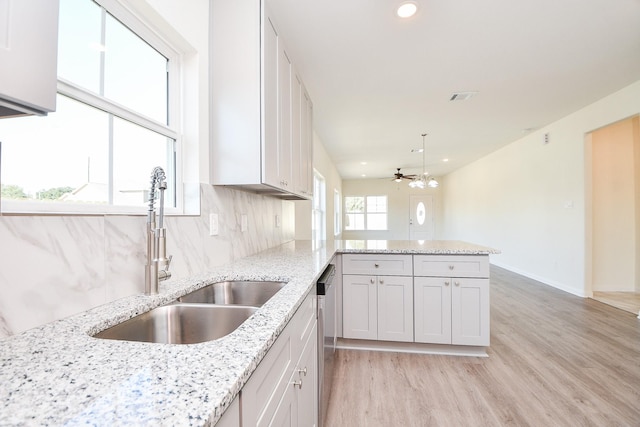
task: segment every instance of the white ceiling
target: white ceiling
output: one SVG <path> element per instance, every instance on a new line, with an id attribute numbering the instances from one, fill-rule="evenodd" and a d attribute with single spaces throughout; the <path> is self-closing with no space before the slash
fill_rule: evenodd
<path id="1" fill-rule="evenodd" d="M 422 156 L 409 151 L 422 145 L 421 133 L 426 133 L 426 168 L 432 174 L 443 175 L 522 137 L 528 129 L 541 128 L 640 79 L 640 0 L 416 0 L 420 11 L 413 17 L 403 21 L 394 14 L 401 0 L 268 0 L 271 12 L 314 103 L 314 126 L 343 179 L 391 177 L 398 166 L 404 174 L 419 173 L 422 167 Z M 468 101 L 449 101 L 453 92 L 478 91 L 477 95 Z"/>

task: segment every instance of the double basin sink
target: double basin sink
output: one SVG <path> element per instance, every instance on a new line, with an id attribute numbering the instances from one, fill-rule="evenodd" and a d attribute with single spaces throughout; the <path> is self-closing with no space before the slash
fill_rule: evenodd
<path id="1" fill-rule="evenodd" d="M 283 287 L 287 283 L 272 281 L 224 281 L 209 285 L 178 298 L 175 302 L 151 310 L 98 333 L 92 336 L 97 338 L 170 344 L 191 344 L 214 340 L 226 336 L 235 330 Z"/>

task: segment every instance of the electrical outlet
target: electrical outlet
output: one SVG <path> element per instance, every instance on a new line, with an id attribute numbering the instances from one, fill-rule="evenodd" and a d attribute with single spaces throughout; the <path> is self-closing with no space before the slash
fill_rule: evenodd
<path id="1" fill-rule="evenodd" d="M 241 232 L 246 232 L 248 228 L 248 218 L 247 214 L 242 214 L 241 217 Z"/>
<path id="2" fill-rule="evenodd" d="M 210 236 L 215 236 L 219 234 L 219 227 L 218 214 L 214 213 L 210 213 L 209 218 L 210 222 L 209 224 L 210 228 L 209 233 L 210 231 Z"/>
<path id="3" fill-rule="evenodd" d="M 275 217 L 275 227 L 278 228 L 282 225 L 281 224 L 280 216 L 276 214 Z"/>

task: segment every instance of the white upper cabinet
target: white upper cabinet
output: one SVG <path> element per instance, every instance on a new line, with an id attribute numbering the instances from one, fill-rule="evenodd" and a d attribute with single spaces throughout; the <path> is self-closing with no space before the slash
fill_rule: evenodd
<path id="1" fill-rule="evenodd" d="M 312 104 L 300 77 L 296 72 L 293 60 L 287 51 L 284 38 L 279 33 L 274 19 L 269 14 L 263 0 L 213 0 L 211 10 L 210 58 L 211 86 L 211 184 L 239 186 L 256 192 L 291 199 L 307 199 L 312 197 L 311 175 Z"/>
<path id="2" fill-rule="evenodd" d="M 0 117 L 8 117 L 29 114 L 44 115 L 49 112 L 55 111 L 56 103 L 58 24 L 59 0 L 0 0 Z"/>

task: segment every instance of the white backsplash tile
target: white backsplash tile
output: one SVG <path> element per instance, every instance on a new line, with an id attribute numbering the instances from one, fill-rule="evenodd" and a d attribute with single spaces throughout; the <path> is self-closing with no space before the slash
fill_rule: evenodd
<path id="1" fill-rule="evenodd" d="M 146 216 L 8 216 L 0 216 L 0 328 L 0 338 L 83 311 L 116 299 L 143 292 L 146 254 Z M 293 239 L 293 203 L 242 191 L 202 184 L 201 189 L 201 216 L 166 217 L 168 255 L 174 255 L 171 267 L 173 279 L 181 278 L 272 247 Z M 219 236 L 209 236 L 209 213 L 219 214 Z M 248 224 L 246 233 L 241 231 L 241 214 L 247 214 Z M 277 214 L 281 219 L 280 227 L 276 227 L 275 218 Z"/>
<path id="2" fill-rule="evenodd" d="M 104 218 L 100 217 L 38 216 L 2 216 L 0 220 L 0 301 L 0 312 L 9 333 L 16 333 L 84 310 L 88 307 L 99 305 L 105 302 Z"/>

